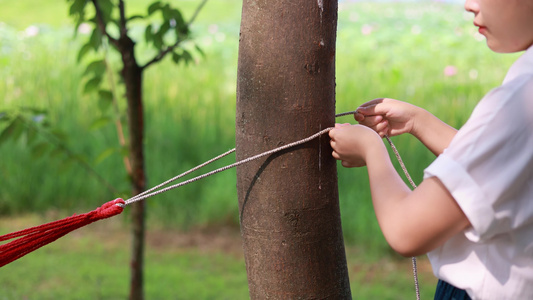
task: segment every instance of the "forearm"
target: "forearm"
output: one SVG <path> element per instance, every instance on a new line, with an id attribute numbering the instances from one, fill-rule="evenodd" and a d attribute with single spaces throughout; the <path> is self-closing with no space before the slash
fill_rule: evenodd
<path id="1" fill-rule="evenodd" d="M 383 144 L 383 147 L 376 147 L 375 151 L 371 151 L 368 155 L 366 159 L 367 168 L 373 205 L 376 216 L 381 229 L 387 241 L 394 250 L 399 251 L 396 242 L 399 237 L 405 236 L 401 232 L 406 216 L 402 211 L 405 208 L 403 204 L 405 199 L 412 193 L 408 187 L 403 181 L 393 166 L 389 157 L 386 149 Z"/>
<path id="2" fill-rule="evenodd" d="M 419 107 L 415 115 L 415 121 L 411 133 L 413 135 L 418 139 L 433 153 L 437 156 L 441 154 L 446 149 L 457 132 L 457 130 L 445 123 L 429 112 Z"/>
<path id="3" fill-rule="evenodd" d="M 374 147 L 368 153 L 365 160 L 367 167 L 374 210 L 381 229 L 389 245 L 397 252 L 405 256 L 415 256 L 423 254 L 434 249 L 452 236 L 465 229 L 470 223 L 452 196 L 437 178 L 430 178 L 425 180 L 413 191 L 406 185 L 394 168 L 383 144 Z"/>
<path id="4" fill-rule="evenodd" d="M 394 250 L 405 256 L 411 256 L 425 253 L 433 249 L 469 225 L 468 220 L 453 197 L 439 179 L 434 177 L 426 179 L 412 192 L 398 174 L 392 164 L 386 148 L 380 136 L 371 128 L 360 125 L 343 125 L 337 124 L 335 129 L 329 132 L 331 140 L 332 154 L 334 158 L 342 161 L 342 165 L 346 167 L 354 167 L 367 166 L 374 210 L 383 233 L 388 242 Z"/>

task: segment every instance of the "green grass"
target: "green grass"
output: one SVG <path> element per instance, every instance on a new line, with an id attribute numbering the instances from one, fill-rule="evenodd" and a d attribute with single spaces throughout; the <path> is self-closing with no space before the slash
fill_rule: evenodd
<path id="1" fill-rule="evenodd" d="M 124 220 L 118 217 L 84 227 L 2 268 L 0 274 L 1 300 L 33 299 L 127 299 L 129 286 L 129 248 L 124 246 L 129 239 Z M 204 300 L 219 299 L 236 300 L 249 298 L 245 266 L 238 233 L 214 228 L 206 231 L 189 233 L 156 229 L 149 229 L 147 236 L 147 254 L 145 260 L 145 299 L 187 299 Z M 364 248 L 347 247 L 349 274 L 353 299 L 413 299 L 415 294 L 409 259 L 370 257 Z M 420 258 L 419 263 L 419 272 L 422 299 L 430 299 L 433 295 L 436 280 L 432 277 L 426 258 Z M 4 218 L 0 223 L 0 231 L 12 231 L 24 225 L 43 223 L 48 217 L 29 215 L 13 218 Z"/>
<path id="2" fill-rule="evenodd" d="M 124 247 L 127 237 L 127 233 L 120 221 L 114 220 L 107 223 L 85 228 L 53 243 L 3 268 L 0 277 L 1 286 L 0 299 L 127 299 L 129 287 L 129 258 L 128 247 Z M 245 299 L 247 295 L 247 282 L 243 258 L 212 249 L 206 252 L 198 250 L 191 246 L 173 248 L 170 240 L 162 240 L 157 247 L 149 247 L 146 255 L 145 288 L 147 299 Z M 43 219 L 31 217 L 24 220 L 17 219 L 12 222 L 29 222 Z M 149 240 L 154 235 L 149 233 Z M 174 236 L 183 234 L 176 232 Z M 0 226 L 4 230 L 6 226 Z"/>
<path id="3" fill-rule="evenodd" d="M 424 107 L 455 127 L 460 127 L 483 95 L 501 82 L 507 69 L 517 55 L 497 55 L 488 50 L 483 40 L 477 40 L 471 17 L 465 16 L 461 6 L 438 3 L 358 3 L 340 4 L 337 43 L 337 112 L 352 111 L 363 102 L 380 97 L 396 98 Z M 146 128 L 146 158 L 149 187 L 157 184 L 234 147 L 237 56 L 241 1 L 210 0 L 192 28 L 206 56 L 191 66 L 176 66 L 165 60 L 145 73 Z M 33 0 L 0 1 L 0 111 L 23 106 L 39 107 L 49 110 L 48 121 L 67 133 L 69 146 L 93 162 L 104 149 L 119 146 L 113 126 L 90 130 L 91 123 L 100 114 L 96 97 L 81 95 L 83 67 L 76 64 L 77 52 L 85 36 L 73 39 L 65 1 L 53 1 L 45 5 Z M 76 165 L 61 171 L 62 156 L 34 159 L 24 140 L 1 144 L 0 149 L 0 215 L 17 215 L 29 212 L 60 211 L 65 215 L 82 212 L 100 205 L 115 197 L 94 178 Z M 396 272 L 365 280 L 380 263 L 381 257 L 392 257 L 373 214 L 365 169 L 345 169 L 339 166 L 339 189 L 343 229 L 346 243 L 361 252 L 348 254 L 351 266 L 361 264 L 362 273 L 352 273 L 352 288 L 360 298 L 371 298 L 391 292 L 385 298 L 395 299 L 392 293 L 402 289 L 400 299 L 412 297 L 410 275 Z M 129 247 L 120 247 L 109 259 L 104 253 L 59 254 L 69 263 L 61 264 L 60 272 L 54 273 L 53 260 L 46 251 L 24 258 L 7 272 L 2 271 L 0 282 L 12 284 L 14 293 L 6 299 L 19 299 L 27 292 L 73 293 L 88 277 L 92 283 L 84 293 L 92 300 L 107 292 L 107 298 L 124 298 L 127 282 L 126 257 Z M 238 221 L 235 170 L 226 172 L 148 200 L 148 223 L 178 229 L 226 224 L 236 225 Z M 172 284 L 162 277 L 172 273 L 173 282 L 213 275 L 210 285 L 226 290 L 221 273 L 233 274 L 235 268 L 241 269 L 228 279 L 240 287 L 228 292 L 228 296 L 247 295 L 241 260 L 229 261 L 227 267 L 230 271 L 211 270 L 205 265 L 224 265 L 224 259 L 215 256 L 195 257 L 193 253 L 149 254 L 150 269 L 146 279 L 157 278 L 165 284 L 149 283 L 147 289 L 159 290 Z M 414 180 L 420 183 L 424 169 L 435 157 L 410 135 L 393 138 Z M 122 192 L 129 189 L 120 156 L 114 155 L 93 167 Z M 77 272 L 75 267 L 101 269 L 113 264 L 114 257 L 118 261 L 116 266 L 102 273 Z M 198 1 L 178 1 L 178 6 L 183 7 L 186 17 L 191 15 Z M 144 12 L 146 1 L 127 1 L 130 12 Z M 28 37 L 26 29 L 36 23 L 40 33 Z M 170 260 L 173 264 L 185 264 L 182 273 L 168 268 Z M 458 72 L 453 76 L 444 76 L 446 66 L 454 66 Z M 44 278 L 49 279 L 43 288 L 29 287 Z M 232 163 L 233 155 L 216 164 L 213 168 Z M 193 286 L 189 292 L 209 293 L 209 289 Z M 106 287 L 110 280 L 121 294 L 113 294 L 112 287 Z M 186 264 L 188 260 L 199 261 L 201 268 Z M 39 299 L 65 298 L 57 293 Z M 343 117 L 340 122 L 354 122 L 350 117 Z M 424 292 L 431 296 L 432 284 Z M 187 272 L 191 269 L 197 270 L 194 276 Z M 142 32 L 142 28 L 133 28 L 134 32 Z M 98 246 L 99 239 L 90 243 Z M 32 280 L 19 280 L 31 276 Z"/>

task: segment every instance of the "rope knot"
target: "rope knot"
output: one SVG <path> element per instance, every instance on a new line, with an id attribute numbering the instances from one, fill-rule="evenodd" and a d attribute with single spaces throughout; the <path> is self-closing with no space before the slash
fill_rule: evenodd
<path id="1" fill-rule="evenodd" d="M 119 214 L 123 212 L 125 202 L 123 199 L 119 198 L 116 199 L 108 202 L 99 207 L 95 210 L 95 215 L 94 217 L 99 220 L 99 219 L 103 219 L 111 217 Z"/>

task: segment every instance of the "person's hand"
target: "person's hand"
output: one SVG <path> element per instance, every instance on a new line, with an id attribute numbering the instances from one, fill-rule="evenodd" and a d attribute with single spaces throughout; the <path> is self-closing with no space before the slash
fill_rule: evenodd
<path id="1" fill-rule="evenodd" d="M 378 98 L 363 104 L 359 107 L 354 115 L 355 120 L 361 124 L 373 129 L 375 131 L 382 137 L 386 136 L 394 136 L 406 133 L 412 133 L 415 121 L 415 115 L 418 109 L 418 107 L 405 102 L 387 98 Z"/>
<path id="2" fill-rule="evenodd" d="M 383 144 L 380 138 L 374 131 L 367 127 L 360 125 L 340 124 L 336 124 L 335 129 L 333 129 L 328 133 L 331 139 L 330 143 L 333 150 L 332 155 L 335 159 L 342 161 L 342 166 L 347 167 L 360 167 L 365 166 L 368 152 L 376 147 L 376 141 L 383 146 Z"/>

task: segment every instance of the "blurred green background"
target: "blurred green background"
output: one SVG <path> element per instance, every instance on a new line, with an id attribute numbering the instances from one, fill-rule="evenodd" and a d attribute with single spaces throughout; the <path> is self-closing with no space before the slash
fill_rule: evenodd
<path id="1" fill-rule="evenodd" d="M 461 4 L 449 4 L 438 1 L 399 2 L 344 2 L 339 3 L 337 46 L 337 112 L 351 111 L 364 102 L 381 96 L 400 99 L 424 107 L 456 128 L 464 123 L 479 99 L 492 88 L 499 84 L 516 55 L 499 55 L 491 52 L 472 24 L 473 17 L 464 11 Z M 209 0 L 191 28 L 205 56 L 195 55 L 195 64 L 175 66 L 169 59 L 150 68 L 145 74 L 146 136 L 146 162 L 149 186 L 155 185 L 234 147 L 236 79 L 240 17 L 242 1 Z M 89 36 L 82 31 L 75 36 L 66 1 L 0 0 L 0 112 L 28 107 L 48 110 L 47 120 L 66 134 L 69 148 L 84 155 L 99 174 L 121 191 L 128 191 L 128 184 L 120 156 L 116 154 L 100 162 L 101 151 L 118 145 L 114 126 L 95 126 L 94 121 L 100 113 L 97 97 L 82 94 L 84 66 L 77 63 L 77 52 Z M 0 299 L 124 299 L 127 294 L 128 263 L 127 218 L 108 223 L 115 243 L 109 243 L 101 227 L 86 231 L 86 236 L 68 237 L 0 270 Z M 93 177 L 75 165 L 66 167 L 61 155 L 47 155 L 45 159 L 36 158 L 25 139 L 0 143 L 0 233 L 16 230 L 97 207 L 115 197 Z M 409 261 L 401 260 L 390 251 L 380 232 L 372 209 L 365 169 L 344 169 L 339 165 L 339 188 L 343 229 L 346 242 L 353 296 L 357 299 L 414 299 Z M 154 246 L 149 238 L 147 265 L 147 299 L 244 299 L 248 297 L 244 264 L 238 250 L 228 252 L 214 245 L 210 251 L 197 253 L 197 244 Z M 222 227 L 230 232 L 220 235 L 238 244 L 238 215 L 235 170 L 231 170 L 148 200 L 148 228 L 156 236 L 171 230 L 164 240 L 171 240 L 173 236 L 218 236 Z M 393 138 L 416 183 L 421 181 L 423 170 L 435 157 L 410 135 Z M 422 292 L 426 299 L 432 297 L 434 284 L 428 264 L 422 257 Z M 187 20 L 200 1 L 183 0 L 170 2 L 181 9 Z M 128 14 L 144 12 L 151 1 L 126 0 Z M 214 168 L 234 162 L 232 156 L 215 164 Z M 140 38 L 145 29 L 133 27 L 132 31 Z M 343 117 L 340 122 L 353 122 L 352 117 Z M 118 58 L 110 55 L 111 61 L 118 63 Z M 7 125 L 0 122 L 0 131 Z"/>

